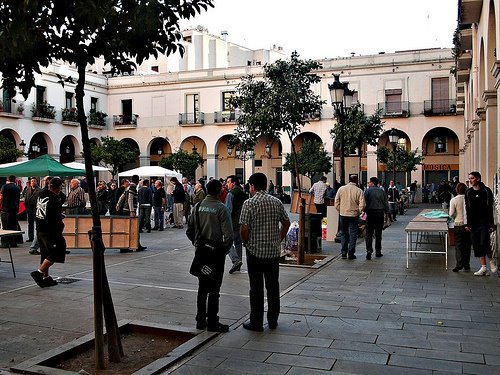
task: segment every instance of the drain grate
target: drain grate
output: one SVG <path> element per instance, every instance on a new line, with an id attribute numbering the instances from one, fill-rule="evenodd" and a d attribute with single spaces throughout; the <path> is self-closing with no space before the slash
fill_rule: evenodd
<path id="1" fill-rule="evenodd" d="M 62 277 L 63 278 L 58 278 L 55 280 L 59 283 L 64 284 L 70 284 L 75 282 L 80 281 L 80 279 L 72 278 Z"/>

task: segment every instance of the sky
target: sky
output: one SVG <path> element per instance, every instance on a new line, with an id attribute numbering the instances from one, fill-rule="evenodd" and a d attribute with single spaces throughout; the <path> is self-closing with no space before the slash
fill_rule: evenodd
<path id="1" fill-rule="evenodd" d="M 228 31 L 227 40 L 252 49 L 268 49 L 274 45 L 283 47 L 288 57 L 295 49 L 303 59 L 315 59 L 344 57 L 353 55 L 365 55 L 414 49 L 435 48 L 451 48 L 453 33 L 457 25 L 457 0 L 272 0 L 213 0 L 214 7 L 190 20 L 181 21 L 181 30 L 202 25 L 212 34 L 220 36 L 222 30 Z"/>

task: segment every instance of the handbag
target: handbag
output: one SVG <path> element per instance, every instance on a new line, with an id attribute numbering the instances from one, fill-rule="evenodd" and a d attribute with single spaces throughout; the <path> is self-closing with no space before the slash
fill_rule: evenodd
<path id="1" fill-rule="evenodd" d="M 215 276 L 215 262 L 217 255 L 217 246 L 210 241 L 201 237 L 199 229 L 199 204 L 196 205 L 195 214 L 195 220 L 196 232 L 195 241 L 196 245 L 195 254 L 189 272 L 194 276 L 200 278 L 213 279 Z"/>

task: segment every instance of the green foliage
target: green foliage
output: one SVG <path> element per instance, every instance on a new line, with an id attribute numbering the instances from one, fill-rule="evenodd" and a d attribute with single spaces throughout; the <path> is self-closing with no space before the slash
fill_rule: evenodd
<path id="1" fill-rule="evenodd" d="M 300 132 L 302 127 L 309 122 L 310 115 L 319 112 L 324 104 L 319 95 L 315 95 L 311 88 L 312 85 L 320 82 L 321 78 L 312 72 L 322 67 L 317 61 L 299 59 L 297 52 L 293 52 L 289 61 L 279 60 L 272 64 L 264 66 L 263 80 L 257 80 L 253 75 L 245 76 L 237 87 L 237 94 L 232 98 L 231 103 L 234 107 L 242 110 L 242 114 L 237 121 L 238 125 L 235 136 L 243 144 L 255 143 L 258 137 L 263 135 L 269 138 L 279 139 L 282 133 L 286 133 L 292 145 L 292 152 L 295 156 L 293 140 Z"/>
<path id="2" fill-rule="evenodd" d="M 397 171 L 411 172 L 416 170 L 418 165 L 422 164 L 424 159 L 422 155 L 416 156 L 417 151 L 408 151 L 397 146 L 395 155 L 387 146 L 382 146 L 377 149 L 376 153 L 377 157 L 377 161 L 386 165 L 388 170 L 394 170 L 394 163 Z"/>
<path id="3" fill-rule="evenodd" d="M 132 148 L 128 143 L 121 141 L 109 136 L 101 137 L 102 145 L 91 145 L 91 158 L 93 164 L 100 164 L 106 166 L 110 166 L 112 169 L 112 176 L 115 178 L 122 167 L 129 163 L 135 162 L 140 153 L 138 149 Z"/>
<path id="4" fill-rule="evenodd" d="M 204 159 L 199 153 L 195 152 L 189 153 L 184 150 L 180 149 L 166 157 L 162 157 L 159 163 L 160 166 L 168 169 L 175 170 L 179 171 L 184 177 L 191 179 L 195 177 L 195 172 L 198 167 L 204 165 Z"/>
<path id="5" fill-rule="evenodd" d="M 0 68 L 4 85 L 14 97 L 15 89 L 19 88 L 26 99 L 35 82 L 34 73 L 40 73 L 40 67 L 46 66 L 57 60 L 73 63 L 78 67 L 94 64 L 96 57 L 103 56 L 106 64 L 110 64 L 113 72 L 129 72 L 136 64 L 140 64 L 151 55 L 157 57 L 159 53 L 169 54 L 178 50 L 183 53 L 182 36 L 178 23 L 181 18 L 189 19 L 209 7 L 213 7 L 212 0 L 130 1 L 103 0 L 99 1 L 83 0 L 66 1 L 46 0 L 35 0 L 31 1 L 5 1 L 0 3 L 0 51 Z"/>
<path id="6" fill-rule="evenodd" d="M 296 153 L 299 174 L 306 176 L 312 181 L 316 175 L 323 174 L 330 172 L 332 168 L 331 158 L 328 155 L 321 142 L 306 140 L 302 145 L 301 150 Z M 285 163 L 282 168 L 286 171 L 290 171 L 295 177 L 295 167 L 293 158 L 291 154 L 287 154 Z"/>
<path id="7" fill-rule="evenodd" d="M 357 103 L 348 114 L 344 124 L 344 156 L 354 153 L 357 148 L 359 156 L 361 156 L 363 145 L 368 144 L 374 146 L 376 146 L 383 129 L 384 122 L 380 118 L 380 109 L 370 116 L 367 116 L 365 112 L 361 109 L 361 104 Z M 336 148 L 340 149 L 341 135 L 340 137 L 341 128 L 338 121 L 330 132 Z"/>
<path id="8" fill-rule="evenodd" d="M 0 164 L 14 162 L 23 155 L 22 151 L 21 151 L 16 147 L 15 143 L 1 135 L 0 136 Z"/>

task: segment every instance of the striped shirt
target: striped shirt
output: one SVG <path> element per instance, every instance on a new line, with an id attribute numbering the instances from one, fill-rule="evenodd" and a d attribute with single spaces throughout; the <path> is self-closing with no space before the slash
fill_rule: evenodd
<path id="1" fill-rule="evenodd" d="M 85 195 L 84 191 L 81 187 L 77 187 L 77 188 L 71 190 L 68 194 L 67 198 L 67 202 L 68 208 L 85 207 L 86 205 Z"/>
<path id="2" fill-rule="evenodd" d="M 281 253 L 280 224 L 290 220 L 281 201 L 263 191 L 257 191 L 254 196 L 243 203 L 240 219 L 240 223 L 248 227 L 249 236 L 246 246 L 248 251 L 257 258 L 275 258 L 279 257 Z"/>

